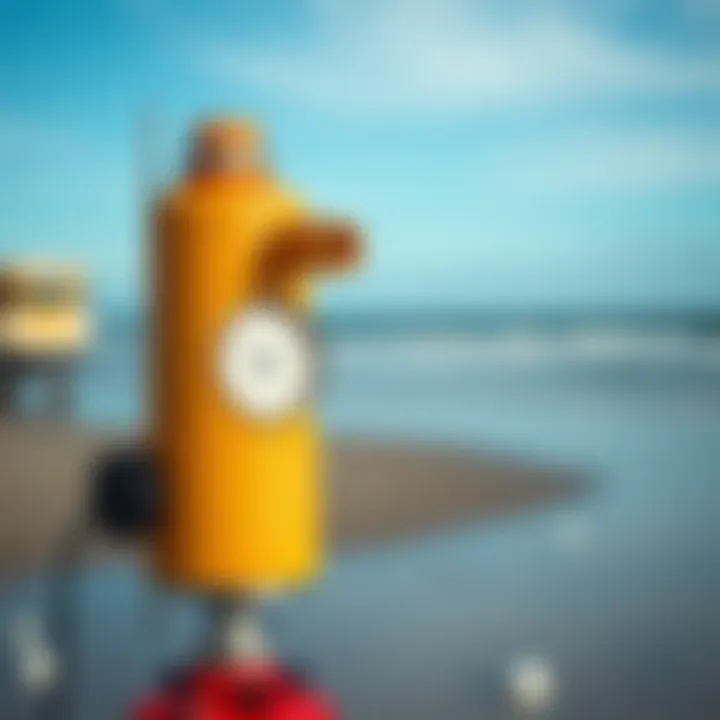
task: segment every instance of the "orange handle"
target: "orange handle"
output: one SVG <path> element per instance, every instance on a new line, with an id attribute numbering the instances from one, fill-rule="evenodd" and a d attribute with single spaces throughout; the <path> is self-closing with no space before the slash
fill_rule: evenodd
<path id="1" fill-rule="evenodd" d="M 339 272 L 353 268 L 360 260 L 362 244 L 358 228 L 350 223 L 334 221 L 311 221 L 305 224 L 285 228 L 277 233 L 261 261 L 259 272 L 261 293 L 272 296 L 278 294 L 287 283 L 302 274 Z"/>

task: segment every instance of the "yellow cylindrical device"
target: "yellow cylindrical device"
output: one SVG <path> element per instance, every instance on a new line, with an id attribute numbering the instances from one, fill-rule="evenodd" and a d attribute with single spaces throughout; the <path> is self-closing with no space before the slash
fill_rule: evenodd
<path id="1" fill-rule="evenodd" d="M 156 566 L 165 582 L 205 592 L 260 591 L 305 583 L 319 572 L 323 554 L 323 495 L 320 439 L 312 408 L 313 359 L 311 334 L 306 331 L 310 317 L 309 276 L 312 271 L 341 269 L 354 261 L 358 244 L 351 226 L 314 220 L 271 176 L 262 163 L 261 139 L 248 124 L 229 121 L 206 124 L 196 132 L 187 177 L 160 203 L 156 213 L 153 258 L 153 449 L 165 511 L 155 541 Z"/>

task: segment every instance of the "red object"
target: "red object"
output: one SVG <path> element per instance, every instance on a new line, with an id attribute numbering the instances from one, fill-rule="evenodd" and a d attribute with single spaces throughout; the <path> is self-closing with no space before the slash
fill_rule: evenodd
<path id="1" fill-rule="evenodd" d="M 169 688 L 143 702 L 132 716 L 134 720 L 183 720 L 187 718 L 201 718 L 205 720 L 339 720 L 337 715 L 328 699 L 293 673 L 276 664 L 268 664 L 261 666 L 206 666 L 195 669 L 173 682 Z"/>

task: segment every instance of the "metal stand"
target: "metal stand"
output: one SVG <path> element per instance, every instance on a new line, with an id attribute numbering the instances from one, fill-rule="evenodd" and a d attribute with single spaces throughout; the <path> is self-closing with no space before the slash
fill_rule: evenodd
<path id="1" fill-rule="evenodd" d="M 37 716 L 41 720 L 75 720 L 80 672 L 80 628 L 82 611 L 80 605 L 80 554 L 85 543 L 88 523 L 84 510 L 80 510 L 69 522 L 61 538 L 48 572 L 45 623 L 51 644 L 58 654 L 59 674 L 51 688 L 41 696 Z M 13 404 L 10 411 L 14 417 L 22 416 L 19 383 L 27 377 L 42 377 L 46 384 L 45 390 L 44 417 L 55 422 L 70 423 L 74 414 L 73 382 L 75 373 L 75 360 L 70 358 L 39 359 L 34 362 L 17 362 L 11 375 Z"/>
<path id="2" fill-rule="evenodd" d="M 193 717 L 217 720 L 338 720 L 331 702 L 320 692 L 272 657 L 265 640 L 258 606 L 248 599 L 219 598 L 211 601 L 211 618 L 204 658 L 184 672 L 173 676 L 157 694 L 141 702 L 132 716 L 133 720 L 174 720 Z"/>
<path id="3" fill-rule="evenodd" d="M 16 415 L 18 406 L 17 390 L 18 380 L 18 376 L 16 364 L 8 357 L 2 356 L 0 359 L 0 418 L 9 418 Z"/>
<path id="4" fill-rule="evenodd" d="M 19 419 L 25 415 L 22 399 L 22 386 L 28 379 L 41 379 L 45 385 L 45 399 L 42 418 L 65 422 L 72 418 L 74 406 L 73 388 L 76 371 L 76 361 L 75 357 L 49 358 L 28 358 L 5 355 L 0 357 L 0 418 Z"/>

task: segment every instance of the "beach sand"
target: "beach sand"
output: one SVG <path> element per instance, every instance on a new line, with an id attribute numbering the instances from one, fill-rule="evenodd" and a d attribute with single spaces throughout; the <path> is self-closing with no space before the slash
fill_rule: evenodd
<path id="1" fill-rule="evenodd" d="M 577 494 L 583 486 L 577 475 L 566 470 L 526 466 L 516 460 L 465 450 L 407 444 L 391 444 L 365 439 L 333 439 L 328 445 L 331 538 L 337 551 L 414 538 L 452 525 L 470 523 L 508 513 L 517 512 Z M 92 463 L 113 445 L 132 443 L 130 432 L 97 433 L 85 428 L 47 424 L 13 424 L 6 422 L 0 428 L 0 576 L 6 578 L 48 564 L 74 528 L 82 527 L 81 553 L 89 559 L 107 558 L 112 546 L 82 520 Z"/>

